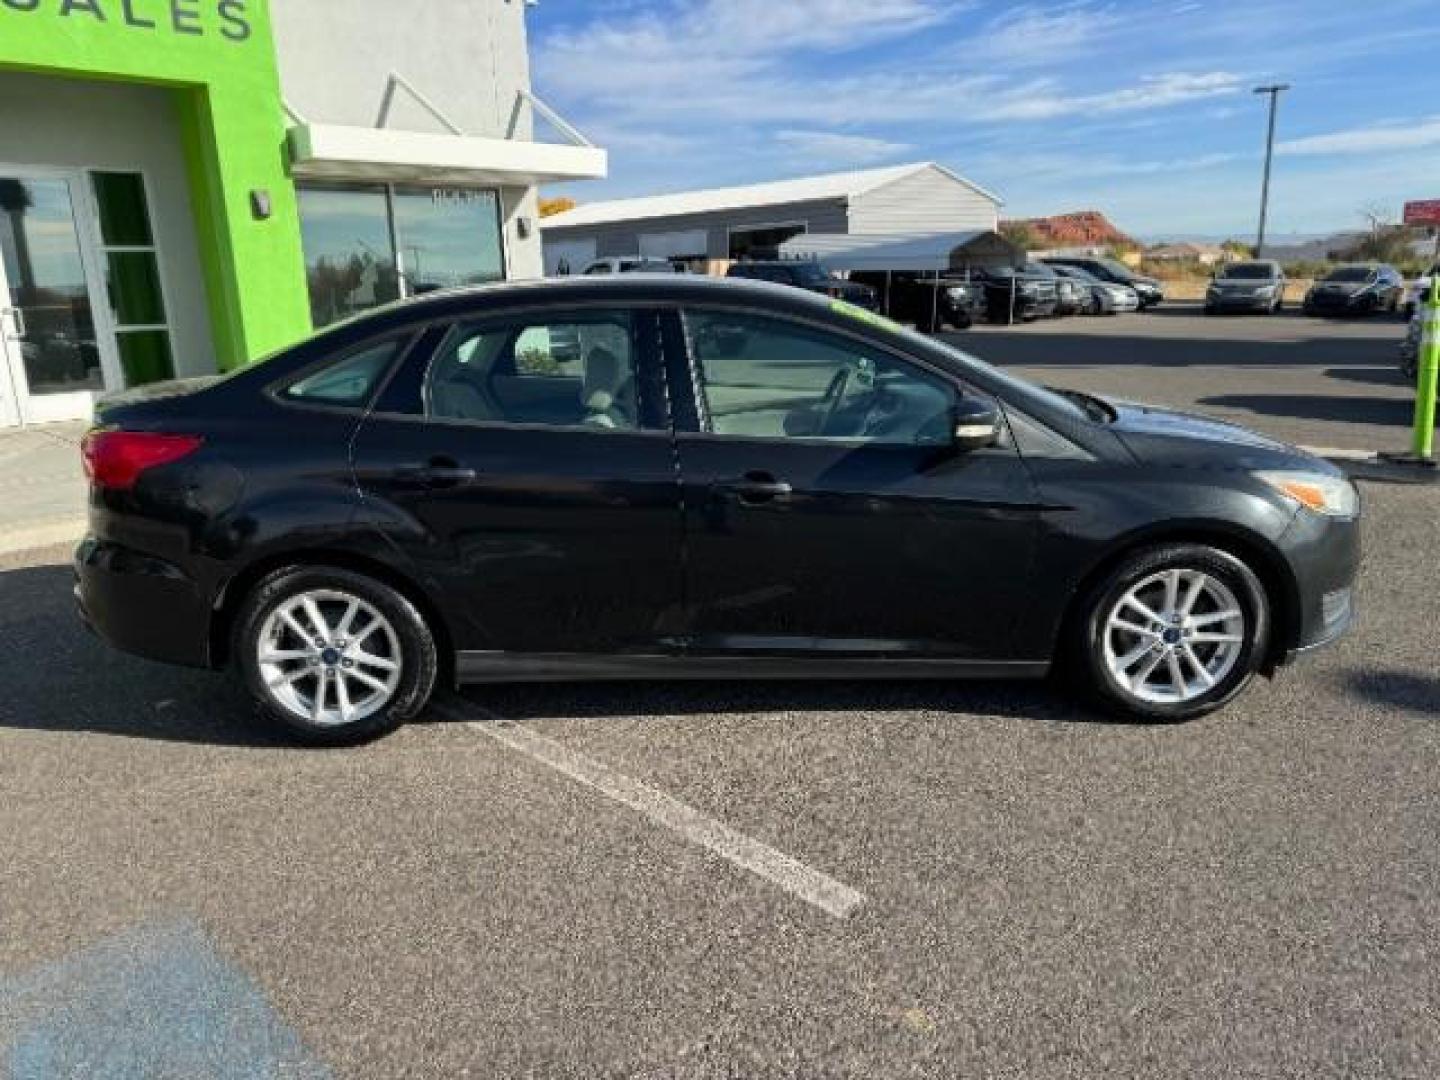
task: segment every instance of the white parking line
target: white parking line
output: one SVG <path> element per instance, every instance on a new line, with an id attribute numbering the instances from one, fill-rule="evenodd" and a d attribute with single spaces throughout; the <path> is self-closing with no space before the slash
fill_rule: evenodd
<path id="1" fill-rule="evenodd" d="M 704 848 L 840 919 L 850 916 L 866 899 L 861 893 L 787 855 L 744 834 L 650 786 L 616 772 L 605 765 L 515 723 L 481 712 L 487 719 L 477 721 L 452 705 L 436 703 L 431 710 L 600 792 Z M 466 711 L 481 711 L 467 703 Z"/>

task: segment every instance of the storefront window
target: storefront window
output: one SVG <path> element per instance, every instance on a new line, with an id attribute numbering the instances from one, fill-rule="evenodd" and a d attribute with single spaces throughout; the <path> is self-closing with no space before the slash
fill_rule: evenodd
<path id="1" fill-rule="evenodd" d="M 99 214 L 110 305 L 114 314 L 117 344 L 126 384 L 131 386 L 174 378 L 174 369 L 167 318 L 160 281 L 157 256 L 143 180 L 139 174 L 98 172 L 90 175 Z"/>
<path id="2" fill-rule="evenodd" d="M 493 190 L 416 187 L 304 185 L 299 188 L 300 215 L 313 322 L 317 328 L 395 299 L 453 286 L 500 280 L 505 276 L 498 195 Z"/>
<path id="3" fill-rule="evenodd" d="M 300 187 L 299 207 L 312 319 L 317 328 L 399 297 L 388 215 L 386 187 L 378 185 L 371 187 Z"/>
<path id="4" fill-rule="evenodd" d="M 442 288 L 496 281 L 503 278 L 498 199 L 494 191 L 466 189 L 397 188 L 394 193 L 394 212 L 407 290 L 413 295 Z"/>

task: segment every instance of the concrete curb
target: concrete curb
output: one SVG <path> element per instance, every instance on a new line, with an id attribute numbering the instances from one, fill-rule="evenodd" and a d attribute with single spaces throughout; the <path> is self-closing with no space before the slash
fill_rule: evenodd
<path id="1" fill-rule="evenodd" d="M 1332 462 L 1343 469 L 1352 480 L 1415 485 L 1440 485 L 1440 469 L 1401 464 L 1384 460 L 1375 452 L 1334 448 L 1301 446 L 1302 450 Z"/>
<path id="2" fill-rule="evenodd" d="M 62 544 L 73 545 L 78 543 L 85 533 L 86 519 L 83 515 L 74 517 L 29 525 L 17 529 L 0 531 L 0 555 L 8 555 Z"/>

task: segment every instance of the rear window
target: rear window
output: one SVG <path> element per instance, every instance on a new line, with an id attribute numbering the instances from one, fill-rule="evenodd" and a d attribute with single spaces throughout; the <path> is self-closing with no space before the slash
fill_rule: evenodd
<path id="1" fill-rule="evenodd" d="M 286 387 L 282 392 L 283 398 L 314 404 L 359 408 L 368 401 L 401 346 L 401 339 L 395 338 L 373 344 L 312 372 Z"/>

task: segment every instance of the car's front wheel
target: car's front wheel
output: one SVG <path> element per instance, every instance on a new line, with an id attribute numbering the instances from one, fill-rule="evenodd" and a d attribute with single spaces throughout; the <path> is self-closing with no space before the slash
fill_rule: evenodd
<path id="1" fill-rule="evenodd" d="M 399 592 L 374 578 L 339 568 L 293 567 L 276 571 L 260 581 L 245 600 L 236 621 L 233 654 L 244 681 L 266 715 L 306 742 L 323 745 L 342 745 L 366 741 L 391 731 L 423 708 L 435 685 L 438 664 L 435 640 L 421 613 Z"/>
<path id="2" fill-rule="evenodd" d="M 1215 548 L 1193 544 L 1174 544 L 1134 553 L 1118 566 L 1088 595 L 1075 629 L 1073 665 L 1098 703 L 1107 710 L 1145 721 L 1183 721 L 1206 714 L 1226 704 L 1243 690 L 1263 661 L 1270 635 L 1270 611 L 1264 588 L 1253 571 L 1237 557 Z"/>

